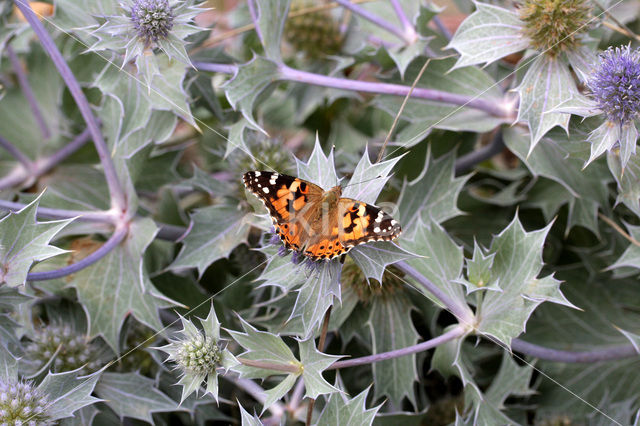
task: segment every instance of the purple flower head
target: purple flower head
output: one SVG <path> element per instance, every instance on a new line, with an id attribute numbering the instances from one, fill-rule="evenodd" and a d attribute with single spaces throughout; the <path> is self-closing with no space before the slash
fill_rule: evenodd
<path id="1" fill-rule="evenodd" d="M 638 118 L 640 114 L 640 50 L 631 50 L 629 46 L 624 47 L 610 48 L 599 55 L 600 62 L 594 70 L 587 84 L 598 106 L 606 116 L 609 121 L 622 124 Z"/>
<path id="2" fill-rule="evenodd" d="M 167 0 L 134 0 L 130 15 L 131 19 L 139 37 L 144 40 L 147 46 L 161 39 L 166 39 L 173 26 L 174 16 L 173 11 Z"/>

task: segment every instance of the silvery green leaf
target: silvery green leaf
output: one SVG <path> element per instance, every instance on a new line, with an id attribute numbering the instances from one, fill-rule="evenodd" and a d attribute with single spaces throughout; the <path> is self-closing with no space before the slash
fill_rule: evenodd
<path id="1" fill-rule="evenodd" d="M 505 400 L 511 395 L 520 396 L 528 396 L 536 392 L 528 387 L 534 370 L 530 365 L 525 365 L 521 367 L 513 360 L 507 352 L 504 352 L 500 369 L 489 387 L 484 394 L 476 391 L 476 388 L 471 388 L 469 394 L 473 404 L 472 412 L 469 416 L 473 418 L 473 424 L 517 424 L 513 420 L 509 418 L 502 412 Z"/>
<path id="2" fill-rule="evenodd" d="M 334 363 L 340 356 L 324 354 L 317 350 L 314 338 L 309 339 L 298 342 L 300 353 L 300 362 L 303 366 L 302 375 L 305 385 L 305 396 L 316 399 L 319 395 L 337 392 L 341 390 L 329 384 L 322 376 L 322 372 Z"/>
<path id="3" fill-rule="evenodd" d="M 6 383 L 12 381 L 17 380 L 18 376 L 18 361 L 8 350 L 4 345 L 0 344 L 0 380 Z"/>
<path id="4" fill-rule="evenodd" d="M 546 300 L 568 304 L 558 289 L 559 282 L 550 277 L 537 278 L 542 268 L 542 248 L 551 224 L 541 230 L 526 232 L 516 216 L 506 229 L 495 237 L 491 245 L 490 252 L 496 255 L 490 272 L 499 282 L 503 292 L 487 292 L 477 309 L 476 314 L 478 323 L 477 328 L 479 332 L 493 337 L 506 345 L 510 345 L 511 340 L 523 332 L 530 315 L 541 302 Z"/>
<path id="5" fill-rule="evenodd" d="M 325 425 L 358 426 L 372 425 L 376 415 L 382 405 L 368 409 L 366 407 L 366 401 L 370 388 L 367 388 L 352 399 L 348 399 L 347 395 L 341 392 L 331 394 L 327 402 L 315 424 L 316 426 Z"/>
<path id="6" fill-rule="evenodd" d="M 220 341 L 220 323 L 217 318 L 212 299 L 209 313 L 206 319 L 200 319 L 201 324 L 205 333 L 205 336 L 209 337 L 213 337 L 216 341 Z"/>
<path id="7" fill-rule="evenodd" d="M 581 82 L 585 83 L 589 79 L 594 67 L 598 60 L 594 51 L 584 44 L 581 44 L 565 51 L 565 54 L 571 67 L 575 71 Z"/>
<path id="8" fill-rule="evenodd" d="M 456 68 L 483 63 L 490 63 L 510 54 L 527 49 L 530 42 L 523 34 L 524 25 L 515 12 L 493 5 L 478 2 L 474 2 L 477 10 L 465 19 L 456 32 L 453 38 L 447 47 L 455 49 L 460 53 L 460 57 L 455 65 Z"/>
<path id="9" fill-rule="evenodd" d="M 127 417 L 152 423 L 152 414 L 158 412 L 167 412 L 179 409 L 178 404 L 166 395 L 157 389 L 154 381 L 137 373 L 104 373 L 95 389 L 96 394 L 105 400 L 105 402 L 120 418 Z"/>
<path id="10" fill-rule="evenodd" d="M 600 234 L 597 217 L 599 206 L 591 200 L 582 198 L 570 198 L 569 203 L 569 216 L 567 222 L 567 232 L 577 225 L 582 226 L 592 231 L 595 235 L 599 236 Z"/>
<path id="11" fill-rule="evenodd" d="M 411 98 L 406 104 L 402 114 L 402 119 L 408 121 L 409 125 L 406 130 L 401 129 L 393 139 L 394 142 L 403 145 L 410 145 L 422 140 L 433 128 L 457 131 L 464 130 L 478 132 L 487 132 L 508 121 L 504 118 L 499 118 L 477 109 L 453 105 L 447 105 L 440 102 L 415 98 Z M 504 105 L 505 111 L 508 107 L 504 100 L 504 95 L 489 73 L 474 67 L 468 67 L 461 69 L 450 70 L 454 63 L 454 58 L 431 60 L 417 84 L 417 88 L 444 90 L 448 92 L 475 98 L 481 98 L 499 105 Z M 374 100 L 374 104 L 394 118 L 404 102 L 404 97 L 388 95 L 379 95 Z M 406 84 L 415 80 L 424 62 L 416 60 L 408 66 L 404 81 L 396 77 L 389 81 L 393 83 Z"/>
<path id="12" fill-rule="evenodd" d="M 631 343 L 636 351 L 640 354 L 640 335 L 626 330 L 620 329 L 618 329 Z"/>
<path id="13" fill-rule="evenodd" d="M 241 425 L 244 426 L 263 426 L 263 424 L 258 417 L 254 414 L 252 415 L 248 413 L 240 403 L 238 400 L 238 407 L 240 408 L 241 416 Z"/>
<path id="14" fill-rule="evenodd" d="M 80 409 L 75 412 L 73 417 L 68 417 L 60 420 L 59 425 L 62 426 L 77 426 L 92 425 L 95 417 L 100 411 L 94 405 L 90 405 L 84 407 Z"/>
<path id="15" fill-rule="evenodd" d="M 48 57 L 43 49 L 32 49 L 24 58 L 24 65 L 26 70 L 38 70 L 38 72 L 27 72 L 27 78 L 44 120 L 51 134 L 49 139 L 44 144 L 42 134 L 25 97 L 18 85 L 3 84 L 3 89 L 0 93 L 0 118 L 0 134 L 15 145 L 28 157 L 34 159 L 45 150 L 60 146 L 67 141 L 62 139 L 62 134 L 66 133 L 68 120 L 62 112 L 60 107 L 64 86 L 60 76 L 52 62 Z M 15 40 L 11 44 L 15 46 Z"/>
<path id="16" fill-rule="evenodd" d="M 104 135 L 112 150 L 133 133 L 147 126 L 152 110 L 152 105 L 137 81 L 132 78 L 123 78 L 122 71 L 113 66 L 107 68 L 94 83 L 93 86 L 98 88 L 106 95 L 101 108 L 99 116 L 102 123 Z"/>
<path id="17" fill-rule="evenodd" d="M 640 390 L 640 379 L 637 374 L 631 374 L 637 362 L 637 358 L 632 358 L 604 363 L 577 364 L 573 363 L 538 363 L 536 366 L 555 381 L 543 380 L 537 388 L 539 396 L 538 400 L 541 405 L 536 414 L 542 418 L 560 413 L 571 413 L 571 421 L 594 425 L 631 424 L 633 410 L 623 410 L 624 415 L 620 416 L 615 407 L 620 403 L 626 400 L 636 401 L 636 396 Z M 579 394 L 580 399 L 556 385 L 561 383 L 575 394 Z M 595 413 L 593 407 L 602 407 Z M 606 366 L 605 374 L 603 374 L 603 366 Z"/>
<path id="18" fill-rule="evenodd" d="M 108 210 L 110 206 L 108 190 L 103 173 L 92 166 L 88 165 L 73 164 L 57 166 L 48 176 L 47 189 L 41 197 L 40 204 L 43 206 L 64 209 L 73 209 L 91 211 Z M 93 229 L 100 225 L 92 224 Z"/>
<path id="19" fill-rule="evenodd" d="M 246 131 L 251 130 L 260 130 L 259 128 L 253 125 L 250 121 L 243 117 L 235 123 L 230 126 L 228 131 L 227 144 L 224 156 L 226 159 L 234 150 L 239 149 L 246 153 L 250 152 L 245 135 Z"/>
<path id="20" fill-rule="evenodd" d="M 631 157 L 635 156 L 638 136 L 638 132 L 634 122 L 630 122 L 632 123 L 627 123 L 621 126 L 619 143 L 620 147 L 620 152 L 619 152 L 621 164 L 623 169 L 626 167 Z"/>
<path id="21" fill-rule="evenodd" d="M 261 414 L 265 412 L 269 407 L 282 398 L 292 389 L 298 379 L 298 375 L 293 374 L 289 374 L 277 385 L 274 387 L 265 391 L 266 398 L 263 404 L 263 408 Z"/>
<path id="22" fill-rule="evenodd" d="M 372 345 L 372 354 L 382 353 L 415 345 L 419 337 L 413 325 L 410 312 L 415 308 L 406 295 L 399 293 L 390 297 L 383 298 L 379 297 L 373 299 L 370 315 L 367 323 L 371 337 Z M 414 383 L 418 377 L 416 365 L 416 354 L 411 355 L 390 359 L 372 364 L 374 383 L 374 400 L 378 400 L 379 397 L 388 396 L 393 406 L 401 407 L 404 396 L 415 405 Z"/>
<path id="23" fill-rule="evenodd" d="M 572 196 L 567 189 L 560 184 L 554 181 L 548 179 L 540 178 L 529 192 L 525 201 L 522 206 L 539 208 L 542 212 L 544 218 L 547 222 L 551 221 L 558 211 Z"/>
<path id="24" fill-rule="evenodd" d="M 71 417 L 75 411 L 100 401 L 100 399 L 91 396 L 98 380 L 103 375 L 108 373 L 97 372 L 89 376 L 80 378 L 78 376 L 78 370 L 61 373 L 49 373 L 37 387 L 41 391 L 48 396 L 50 405 L 47 409 L 47 413 L 52 420 L 56 420 Z"/>
<path id="25" fill-rule="evenodd" d="M 301 366 L 300 362 L 296 359 L 290 348 L 284 342 L 280 337 L 272 333 L 257 330 L 241 318 L 240 320 L 245 333 L 231 330 L 228 330 L 232 338 L 247 351 L 237 357 L 277 364 Z M 286 374 L 285 372 L 269 370 L 243 365 L 234 368 L 234 370 L 240 372 L 243 377 L 250 378 L 265 378 L 274 374 Z"/>
<path id="26" fill-rule="evenodd" d="M 56 12 L 53 18 L 54 25 L 58 26 L 61 31 L 72 31 L 83 36 L 82 40 L 89 40 L 88 36 L 90 29 L 99 26 L 95 16 L 113 15 L 116 13 L 118 4 L 110 0 L 56 0 Z M 82 31 L 77 30 L 82 29 Z"/>
<path id="27" fill-rule="evenodd" d="M 17 288 L 13 288 L 6 286 L 0 286 L 0 309 L 7 309 L 11 310 L 17 308 L 22 304 L 32 300 L 32 297 L 28 295 L 20 293 L 20 292 Z"/>
<path id="28" fill-rule="evenodd" d="M 584 160 L 588 154 L 588 145 L 583 141 L 587 137 L 584 131 L 571 127 L 571 138 L 567 138 L 563 133 L 553 131 L 546 137 L 542 139 L 534 151 L 528 156 L 528 137 L 518 130 L 513 128 L 505 130 L 503 134 L 507 147 L 525 163 L 534 176 L 543 176 L 557 182 L 570 192 L 570 196 L 566 199 L 572 207 L 569 226 L 578 223 L 589 226 L 594 224 L 595 217 L 587 218 L 588 214 L 594 214 L 598 206 L 607 205 L 608 193 L 606 186 L 611 179 L 611 175 L 602 163 L 595 162 L 583 170 Z M 598 234 L 598 227 L 589 227 L 594 233 Z"/>
<path id="29" fill-rule="evenodd" d="M 38 198 L 17 212 L 8 214 L 0 220 L 0 256 L 3 260 L 0 264 L 0 283 L 5 283 L 9 286 L 14 287 L 24 284 L 30 269 L 34 262 L 39 262 L 66 252 L 66 251 L 49 244 L 52 239 L 66 226 L 74 219 L 40 222 L 36 221 L 36 213 L 40 199 Z"/>
<path id="30" fill-rule="evenodd" d="M 233 78 L 225 84 L 224 88 L 228 101 L 235 110 L 239 110 L 251 126 L 266 133 L 255 120 L 253 115 L 254 105 L 259 96 L 274 82 L 278 80 L 280 76 L 280 72 L 277 64 L 269 59 L 255 56 L 252 60 L 245 64 L 239 66 Z"/>
<path id="31" fill-rule="evenodd" d="M 407 45 L 401 45 L 397 47 L 387 48 L 387 52 L 391 59 L 393 60 L 397 67 L 401 78 L 404 78 L 404 73 L 411 62 L 416 58 L 425 54 L 431 38 L 420 37 L 412 43 Z"/>
<path id="32" fill-rule="evenodd" d="M 173 270 L 182 270 L 195 267 L 201 277 L 210 264 L 219 259 L 225 257 L 238 245 L 246 241 L 251 226 L 245 219 L 245 213 L 234 206 L 215 205 L 196 210 L 191 216 L 192 224 L 191 229 L 183 241 L 183 247 L 169 268 Z"/>
<path id="33" fill-rule="evenodd" d="M 258 18 L 257 23 L 257 28 L 260 32 L 266 56 L 270 59 L 276 61 L 281 61 L 281 56 L 280 49 L 281 39 L 285 21 L 288 13 L 290 0 L 257 0 L 255 3 L 257 7 Z"/>
<path id="34" fill-rule="evenodd" d="M 623 169 L 619 156 L 611 151 L 607 153 L 607 162 L 610 170 L 617 183 L 617 194 L 616 203 L 622 203 L 637 215 L 640 216 L 640 156 L 633 156 Z"/>
<path id="35" fill-rule="evenodd" d="M 467 277 L 467 282 L 472 285 L 467 285 L 467 294 L 482 289 L 498 291 L 501 290 L 498 281 L 492 278 L 491 268 L 493 264 L 495 253 L 486 253 L 485 249 L 478 244 L 475 240 L 474 245 L 473 257 L 470 259 L 466 259 Z"/>
<path id="36" fill-rule="evenodd" d="M 555 112 L 578 115 L 584 117 L 589 117 L 603 113 L 597 106 L 597 104 L 594 100 L 579 93 L 574 93 L 573 96 L 561 103 L 551 111 L 555 113 Z"/>
<path id="37" fill-rule="evenodd" d="M 296 158 L 297 169 L 299 178 L 307 180 L 320 186 L 326 190 L 338 185 L 339 181 L 335 170 L 334 155 L 333 148 L 329 153 L 329 155 L 325 155 L 321 145 L 317 133 L 313 151 L 306 163 Z"/>
<path id="38" fill-rule="evenodd" d="M 344 188 L 342 196 L 346 198 L 350 198 L 372 204 L 376 201 L 380 193 L 387 183 L 391 176 L 389 174 L 398 161 L 403 157 L 400 155 L 389 160 L 373 163 L 369 160 L 368 146 L 365 146 L 365 150 L 363 155 L 356 166 L 351 178 Z"/>
<path id="39" fill-rule="evenodd" d="M 163 55 L 157 58 L 159 69 L 159 74 L 155 76 L 151 82 L 148 95 L 155 109 L 165 110 L 170 111 L 182 118 L 188 123 L 197 128 L 198 128 L 190 108 L 188 95 L 184 88 L 184 81 L 186 74 L 185 64 L 179 61 L 171 60 Z"/>
<path id="40" fill-rule="evenodd" d="M 411 182 L 405 181 L 398 201 L 400 215 L 399 220 L 405 230 L 409 229 L 414 226 L 418 218 L 427 223 L 432 220 L 438 223 L 459 215 L 461 211 L 457 208 L 457 198 L 465 183 L 471 175 L 454 178 L 454 170 L 455 154 L 451 152 L 436 159 L 432 158 L 430 149 L 428 149 L 424 168 L 419 176 Z"/>
<path id="41" fill-rule="evenodd" d="M 184 181 L 181 185 L 185 185 L 205 192 L 211 196 L 226 194 L 233 190 L 232 184 L 223 180 L 217 179 L 209 173 L 203 170 L 195 164 L 192 166 L 193 170 L 193 175 L 188 179 Z"/>
<path id="42" fill-rule="evenodd" d="M 431 361 L 431 368 L 437 371 L 446 378 L 453 376 L 460 378 L 465 389 L 475 388 L 474 392 L 480 392 L 474 380 L 471 372 L 474 368 L 468 359 L 463 354 L 462 347 L 465 337 L 465 335 L 438 346 L 436 348 Z M 442 332 L 449 331 L 456 326 L 450 326 Z"/>
<path id="43" fill-rule="evenodd" d="M 462 247 L 455 244 L 443 228 L 435 222 L 424 224 L 420 218 L 411 231 L 402 238 L 402 245 L 409 250 L 422 256 L 422 257 L 408 260 L 409 265 L 413 267 L 443 291 L 458 305 L 460 309 L 470 311 L 466 302 L 464 287 L 458 283 L 462 273 L 464 257 Z M 440 301 L 433 297 L 431 293 L 417 284 L 418 289 L 439 306 L 443 307 Z"/>
<path id="44" fill-rule="evenodd" d="M 576 85 L 566 64 L 556 58 L 550 58 L 544 54 L 532 60 L 517 90 L 520 96 L 520 105 L 518 109 L 518 120 L 527 122 L 530 132 L 530 146 L 527 154 L 530 155 L 541 138 L 553 127 L 560 126 L 566 130 L 569 124 L 570 115 L 553 111 L 564 102 L 572 98 L 577 92 Z"/>
<path id="45" fill-rule="evenodd" d="M 295 305 L 292 311 L 290 318 L 301 317 L 304 333 L 302 337 L 307 338 L 315 333 L 317 325 L 320 323 L 326 311 L 334 302 L 334 297 L 340 300 L 340 279 L 342 264 L 336 259 L 329 261 L 320 263 L 309 275 L 306 282 L 297 290 L 298 294 Z M 298 269 L 305 268 L 301 264 Z"/>
<path id="46" fill-rule="evenodd" d="M 276 286 L 281 288 L 285 291 L 291 290 L 303 284 L 307 281 L 309 273 L 305 273 L 304 267 L 299 267 L 292 263 L 290 256 L 279 256 L 277 250 L 271 246 L 261 250 L 267 257 L 267 262 L 266 266 L 256 281 L 261 282 L 260 286 Z"/>
<path id="47" fill-rule="evenodd" d="M 131 314 L 139 321 L 155 330 L 163 328 L 158 316 L 158 309 L 175 303 L 158 294 L 144 270 L 142 256 L 155 236 L 158 228 L 150 218 L 136 220 L 131 223 L 128 237 L 101 260 L 71 276 L 68 285 L 76 288 L 79 300 L 82 304 L 87 314 L 89 324 L 88 337 L 102 336 L 112 349 L 117 353 L 119 352 L 119 336 L 121 327 L 125 317 Z M 117 270 L 117 275 L 111 272 Z"/>
<path id="48" fill-rule="evenodd" d="M 591 154 L 584 167 L 588 165 L 605 152 L 610 151 L 621 138 L 621 126 L 612 122 L 606 121 L 592 132 L 587 140 L 591 143 Z"/>
<path id="49" fill-rule="evenodd" d="M 631 242 L 624 252 L 608 269 L 612 269 L 624 267 L 631 267 L 635 268 L 640 269 L 640 247 L 632 243 Z M 636 241 L 640 241 L 640 226 L 636 226 L 628 224 L 625 225 L 631 237 Z"/>
<path id="50" fill-rule="evenodd" d="M 419 256 L 404 249 L 393 242 L 386 242 L 378 242 L 357 246 L 350 251 L 349 255 L 360 268 L 364 274 L 366 278 L 371 278 L 381 282 L 383 274 L 387 266 L 402 260 L 407 260 Z"/>

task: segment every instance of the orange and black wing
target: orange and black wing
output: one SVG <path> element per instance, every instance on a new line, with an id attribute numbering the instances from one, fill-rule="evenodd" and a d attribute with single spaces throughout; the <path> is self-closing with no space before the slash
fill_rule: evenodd
<path id="1" fill-rule="evenodd" d="M 346 198 L 339 199 L 338 217 L 340 230 L 339 235 L 340 242 L 349 249 L 357 245 L 372 241 L 390 241 L 395 239 L 401 234 L 402 230 L 400 224 L 388 214 L 376 206 L 355 200 Z"/>
<path id="2" fill-rule="evenodd" d="M 268 209 L 277 233 L 288 249 L 298 250 L 306 243 L 300 239 L 303 234 L 303 225 L 298 221 L 302 214 L 302 210 L 310 204 L 319 201 L 324 191 L 321 187 L 299 178 L 274 172 L 258 171 L 251 171 L 244 174 L 243 179 L 245 186 L 259 198 Z"/>

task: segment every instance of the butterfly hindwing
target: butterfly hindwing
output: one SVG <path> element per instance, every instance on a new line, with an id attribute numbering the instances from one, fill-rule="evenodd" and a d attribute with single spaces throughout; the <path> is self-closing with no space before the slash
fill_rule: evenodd
<path id="1" fill-rule="evenodd" d="M 398 237 L 402 232 L 400 224 L 388 214 L 376 206 L 355 200 L 342 197 L 339 201 L 339 212 L 338 219 L 340 226 L 340 240 L 343 245 L 348 248 L 371 241 L 389 241 Z"/>

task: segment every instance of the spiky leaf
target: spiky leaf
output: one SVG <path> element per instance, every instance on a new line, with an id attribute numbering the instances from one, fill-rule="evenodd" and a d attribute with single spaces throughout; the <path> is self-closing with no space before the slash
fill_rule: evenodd
<path id="1" fill-rule="evenodd" d="M 246 241 L 251 225 L 245 220 L 245 213 L 235 207 L 223 205 L 216 205 L 196 210 L 191 217 L 193 224 L 191 230 L 184 240 L 182 249 L 170 267 L 174 270 L 182 270 L 193 267 L 197 268 L 200 277 L 209 265 L 220 258 L 227 257 L 236 246 Z"/>
<path id="2" fill-rule="evenodd" d="M 70 223 L 72 219 L 44 222 L 37 222 L 36 213 L 40 199 L 37 199 L 16 213 L 11 213 L 0 220 L 0 259 L 2 259 L 0 266 L 0 283 L 5 283 L 12 287 L 24 284 L 28 273 L 33 263 L 47 259 L 65 252 L 65 251 L 49 244 L 56 234 Z"/>
<path id="3" fill-rule="evenodd" d="M 97 395 L 105 400 L 106 404 L 116 412 L 120 418 L 127 417 L 138 419 L 143 421 L 152 422 L 152 414 L 158 412 L 168 412 L 178 409 L 176 402 L 157 389 L 153 380 L 136 373 L 104 373 L 95 390 Z"/>
<path id="4" fill-rule="evenodd" d="M 456 63 L 455 68 L 484 63 L 488 64 L 510 54 L 528 49 L 529 41 L 522 33 L 524 25 L 515 12 L 494 5 L 476 2 L 476 11 L 464 20 L 456 32 L 448 47 L 455 49 L 460 53 L 460 57 Z"/>

